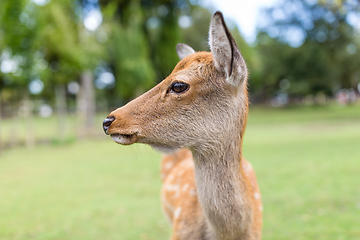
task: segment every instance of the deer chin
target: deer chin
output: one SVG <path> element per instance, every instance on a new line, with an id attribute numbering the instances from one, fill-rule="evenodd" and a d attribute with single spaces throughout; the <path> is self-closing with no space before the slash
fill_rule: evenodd
<path id="1" fill-rule="evenodd" d="M 114 142 L 124 145 L 130 145 L 136 142 L 137 140 L 137 135 L 136 133 L 132 134 L 121 134 L 115 133 L 117 134 L 111 134 L 111 137 Z"/>
<path id="2" fill-rule="evenodd" d="M 148 143 L 151 147 L 157 151 L 158 151 L 165 154 L 170 154 L 174 152 L 175 152 L 181 148 L 179 147 L 175 147 L 167 145 L 162 144 Z"/>

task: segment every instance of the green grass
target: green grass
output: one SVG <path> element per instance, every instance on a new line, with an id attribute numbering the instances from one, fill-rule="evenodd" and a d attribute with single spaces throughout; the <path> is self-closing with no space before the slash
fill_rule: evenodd
<path id="1" fill-rule="evenodd" d="M 250 112 L 250 119 L 244 142 L 244 155 L 252 162 L 255 167 L 263 197 L 264 211 L 264 227 L 263 231 L 264 239 L 355 239 L 359 239 L 360 233 L 360 112 L 359 105 L 345 108 L 338 107 L 280 110 L 272 110 L 256 109 Z"/>
<path id="2" fill-rule="evenodd" d="M 19 148 L 7 150 L 0 155 L 0 239 L 8 240 L 19 239 L 72 239 L 76 240 L 115 239 L 127 240 L 148 239 L 161 240 L 169 239 L 170 228 L 161 212 L 159 196 L 161 183 L 159 175 L 160 154 L 143 145 L 124 147 L 115 144 L 109 138 L 78 142 L 69 145 L 47 146 L 39 146 L 33 149 Z M 245 157 L 252 163 L 256 171 L 263 198 L 264 212 L 263 239 L 303 239 L 345 240 L 360 239 L 360 105 L 341 107 L 278 109 L 252 108 L 243 147 Z"/>
<path id="3" fill-rule="evenodd" d="M 67 146 L 47 147 L 38 147 L 32 150 L 22 149 L 11 150 L 1 156 L 0 167 L 0 239 L 145 239 L 165 239 L 169 235 L 169 230 L 160 210 L 160 203 L 158 199 L 159 191 L 161 185 L 158 172 L 160 154 L 153 152 L 149 147 L 137 146 L 124 148 L 116 145 L 109 139 L 105 140 L 82 142 Z"/>
<path id="4" fill-rule="evenodd" d="M 27 132 L 26 129 L 28 126 L 29 118 L 15 117 L 13 118 L 2 119 L 1 124 L 0 134 L 1 140 L 3 144 L 8 144 L 16 142 L 25 142 Z M 34 137 L 37 141 L 46 140 L 50 141 L 58 138 L 59 134 L 58 125 L 59 125 L 58 120 L 54 115 L 48 118 L 42 118 L 38 116 L 33 117 L 30 123 L 32 125 Z M 65 123 L 66 128 L 66 132 L 64 132 L 65 138 L 73 138 L 76 134 L 76 118 L 70 115 Z"/>
<path id="5" fill-rule="evenodd" d="M 5 146 L 10 145 L 25 145 L 28 132 L 27 129 L 31 129 L 35 141 L 40 143 L 47 142 L 57 143 L 64 142 L 71 142 L 77 138 L 84 136 L 83 132 L 86 127 L 85 124 L 85 120 L 77 119 L 75 114 L 74 113 L 68 114 L 63 124 L 65 129 L 60 134 L 59 125 L 59 120 L 55 114 L 48 118 L 43 118 L 36 115 L 31 118 L 27 117 L 17 117 L 1 119 L 0 126 L 0 144 Z M 91 135 L 103 135 L 102 125 L 102 121 L 106 118 L 107 114 L 105 113 L 96 115 L 94 121 L 94 127 L 91 129 L 86 129 Z"/>

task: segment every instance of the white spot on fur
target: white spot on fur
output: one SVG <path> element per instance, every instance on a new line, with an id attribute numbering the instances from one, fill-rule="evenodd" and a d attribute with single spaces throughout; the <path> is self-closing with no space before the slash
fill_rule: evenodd
<path id="1" fill-rule="evenodd" d="M 180 189 L 179 185 L 176 185 L 166 184 L 164 187 L 166 191 L 173 192 L 174 192 L 174 196 L 172 197 L 177 198 L 178 198 L 180 194 Z"/>
<path id="2" fill-rule="evenodd" d="M 188 158 L 190 159 L 186 161 L 186 165 L 189 167 L 193 167 L 194 166 L 194 162 L 193 162 L 192 158 Z"/>
<path id="3" fill-rule="evenodd" d="M 174 211 L 174 206 L 168 202 L 166 196 L 165 198 L 165 194 L 162 198 L 162 202 L 164 207 L 171 211 Z"/>
<path id="4" fill-rule="evenodd" d="M 258 192 L 254 194 L 255 199 L 260 199 L 260 197 L 261 197 L 259 193 Z"/>
<path id="5" fill-rule="evenodd" d="M 185 192 L 189 186 L 189 184 L 185 184 L 182 189 L 183 192 Z"/>
<path id="6" fill-rule="evenodd" d="M 196 191 L 197 190 L 191 189 L 189 192 L 189 193 L 191 196 L 195 196 L 197 194 Z"/>
<path id="7" fill-rule="evenodd" d="M 167 162 L 164 166 L 165 170 L 169 170 L 173 165 L 173 162 Z"/>
<path id="8" fill-rule="evenodd" d="M 243 164 L 243 168 L 245 172 L 245 174 L 249 175 L 247 174 L 249 174 L 249 169 L 247 165 L 245 164 Z"/>
<path id="9" fill-rule="evenodd" d="M 165 189 L 168 191 L 178 191 L 179 190 L 179 186 L 178 185 L 174 185 L 168 184 L 166 186 L 165 184 Z"/>
<path id="10" fill-rule="evenodd" d="M 182 207 L 179 207 L 175 209 L 174 214 L 174 218 L 177 219 L 180 215 L 182 209 L 180 208 Z"/>
<path id="11" fill-rule="evenodd" d="M 180 176 L 185 172 L 182 170 L 180 170 L 177 175 Z"/>
<path id="12" fill-rule="evenodd" d="M 178 198 L 180 195 L 180 191 L 176 191 L 174 197 L 174 198 Z"/>
<path id="13" fill-rule="evenodd" d="M 259 208 L 260 211 L 263 211 L 263 207 L 261 205 Z"/>
<path id="14" fill-rule="evenodd" d="M 175 208 L 174 207 L 173 205 L 168 202 L 165 194 L 163 194 L 161 195 L 162 203 L 162 209 L 170 225 L 172 224 L 172 218 L 171 213 L 173 213 Z"/>

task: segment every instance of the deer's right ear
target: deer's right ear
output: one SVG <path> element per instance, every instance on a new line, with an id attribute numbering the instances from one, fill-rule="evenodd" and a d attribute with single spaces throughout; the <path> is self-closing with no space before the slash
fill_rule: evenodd
<path id="1" fill-rule="evenodd" d="M 213 16 L 211 20 L 209 34 L 209 43 L 214 60 L 216 68 L 220 71 L 225 73 L 227 82 L 236 87 L 240 86 L 240 84 L 246 81 L 247 74 L 247 70 L 245 62 L 240 53 L 232 36 L 225 23 L 222 13 L 218 11 Z"/>
<path id="2" fill-rule="evenodd" d="M 176 47 L 177 54 L 180 59 L 181 60 L 187 56 L 191 54 L 195 53 L 195 50 L 189 46 L 185 44 L 181 43 L 178 43 Z"/>

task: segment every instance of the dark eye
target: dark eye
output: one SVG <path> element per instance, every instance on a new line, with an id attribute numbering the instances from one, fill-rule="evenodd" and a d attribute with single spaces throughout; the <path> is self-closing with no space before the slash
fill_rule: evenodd
<path id="1" fill-rule="evenodd" d="M 170 92 L 181 93 L 185 91 L 189 88 L 189 85 L 185 83 L 181 82 L 175 82 L 171 85 L 170 90 Z"/>

